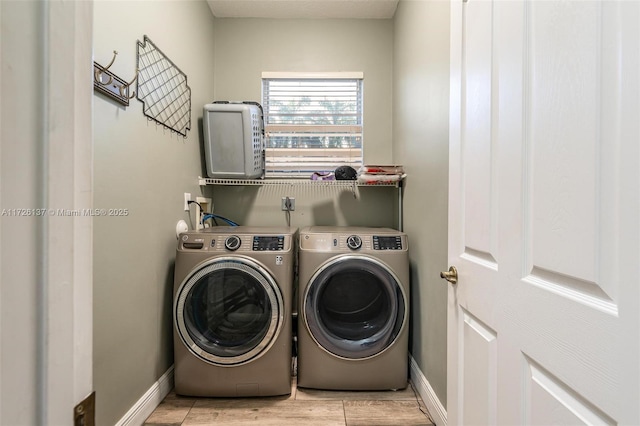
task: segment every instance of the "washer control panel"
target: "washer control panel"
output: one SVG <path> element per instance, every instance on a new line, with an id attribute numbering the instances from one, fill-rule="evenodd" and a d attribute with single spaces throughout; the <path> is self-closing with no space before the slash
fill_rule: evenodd
<path id="1" fill-rule="evenodd" d="M 287 252 L 292 250 L 291 235 L 283 234 L 265 234 L 261 235 L 241 234 L 227 234 L 208 232 L 204 233 L 196 232 L 182 233 L 178 247 L 180 250 L 197 251 L 205 250 L 211 252 L 267 252 L 271 251 L 282 252 Z"/>

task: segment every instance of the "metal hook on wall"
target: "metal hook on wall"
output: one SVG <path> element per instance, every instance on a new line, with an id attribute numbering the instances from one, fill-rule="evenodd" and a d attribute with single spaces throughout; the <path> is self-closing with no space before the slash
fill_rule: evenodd
<path id="1" fill-rule="evenodd" d="M 128 83 L 126 83 L 126 88 L 125 86 L 121 86 L 119 87 L 120 95 L 124 97 L 127 97 L 127 99 L 131 99 L 135 97 L 136 93 L 134 90 L 130 96 L 128 96 L 128 91 L 130 86 L 136 81 L 138 77 L 139 71 L 137 68 L 136 71 L 134 78 Z"/>
<path id="2" fill-rule="evenodd" d="M 102 82 L 102 77 L 106 70 L 107 71 L 115 61 L 118 52 L 114 50 L 113 53 L 113 57 L 110 63 L 106 66 L 97 68 L 94 65 L 94 80 L 100 84 L 104 85 L 108 85 L 112 83 L 113 79 L 112 75 L 108 74 L 107 75 L 110 79 L 106 82 Z"/>
<path id="3" fill-rule="evenodd" d="M 115 61 L 118 52 L 114 50 L 113 53 L 113 57 L 107 66 L 103 66 L 94 61 L 94 89 L 125 106 L 129 106 L 129 100 L 136 96 L 133 90 L 133 94 L 129 95 L 130 87 L 138 78 L 138 69 L 132 81 L 128 82 L 121 78 L 111 71 L 109 69 Z M 103 78 L 105 74 L 108 78 L 107 82 L 103 82 Z"/>

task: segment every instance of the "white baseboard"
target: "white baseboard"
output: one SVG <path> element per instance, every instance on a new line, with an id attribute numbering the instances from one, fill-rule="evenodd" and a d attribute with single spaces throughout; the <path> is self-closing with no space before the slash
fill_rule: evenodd
<path id="1" fill-rule="evenodd" d="M 116 424 L 116 426 L 136 426 L 143 425 L 145 421 L 168 394 L 174 386 L 174 366 L 172 365 L 149 389 Z"/>
<path id="2" fill-rule="evenodd" d="M 410 368 L 410 377 L 413 384 L 423 401 L 436 426 L 447 426 L 447 413 L 445 408 L 441 403 L 428 381 L 420 369 L 414 358 L 410 354 L 409 358 Z"/>

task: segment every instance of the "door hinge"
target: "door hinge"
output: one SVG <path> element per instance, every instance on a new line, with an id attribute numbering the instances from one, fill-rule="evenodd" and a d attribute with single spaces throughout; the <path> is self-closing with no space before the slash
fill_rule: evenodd
<path id="1" fill-rule="evenodd" d="M 74 407 L 74 426 L 95 426 L 95 390 L 86 398 Z"/>

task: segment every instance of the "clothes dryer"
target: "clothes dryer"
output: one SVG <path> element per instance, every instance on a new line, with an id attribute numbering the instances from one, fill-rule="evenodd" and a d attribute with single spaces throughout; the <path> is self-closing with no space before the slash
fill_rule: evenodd
<path id="1" fill-rule="evenodd" d="M 406 234 L 392 229 L 383 228 L 329 227 L 314 226 L 300 229 L 299 236 L 298 361 L 298 386 L 319 389 L 348 390 L 368 390 L 401 389 L 407 386 L 408 372 L 409 270 L 408 243 Z"/>
<path id="2" fill-rule="evenodd" d="M 291 324 L 295 251 L 294 231 L 289 228 L 241 227 L 214 227 L 199 231 L 185 232 L 180 235 L 176 255 L 173 310 L 174 338 L 175 392 L 180 395 L 214 397 L 265 396 L 289 394 L 291 390 L 292 328 Z"/>

